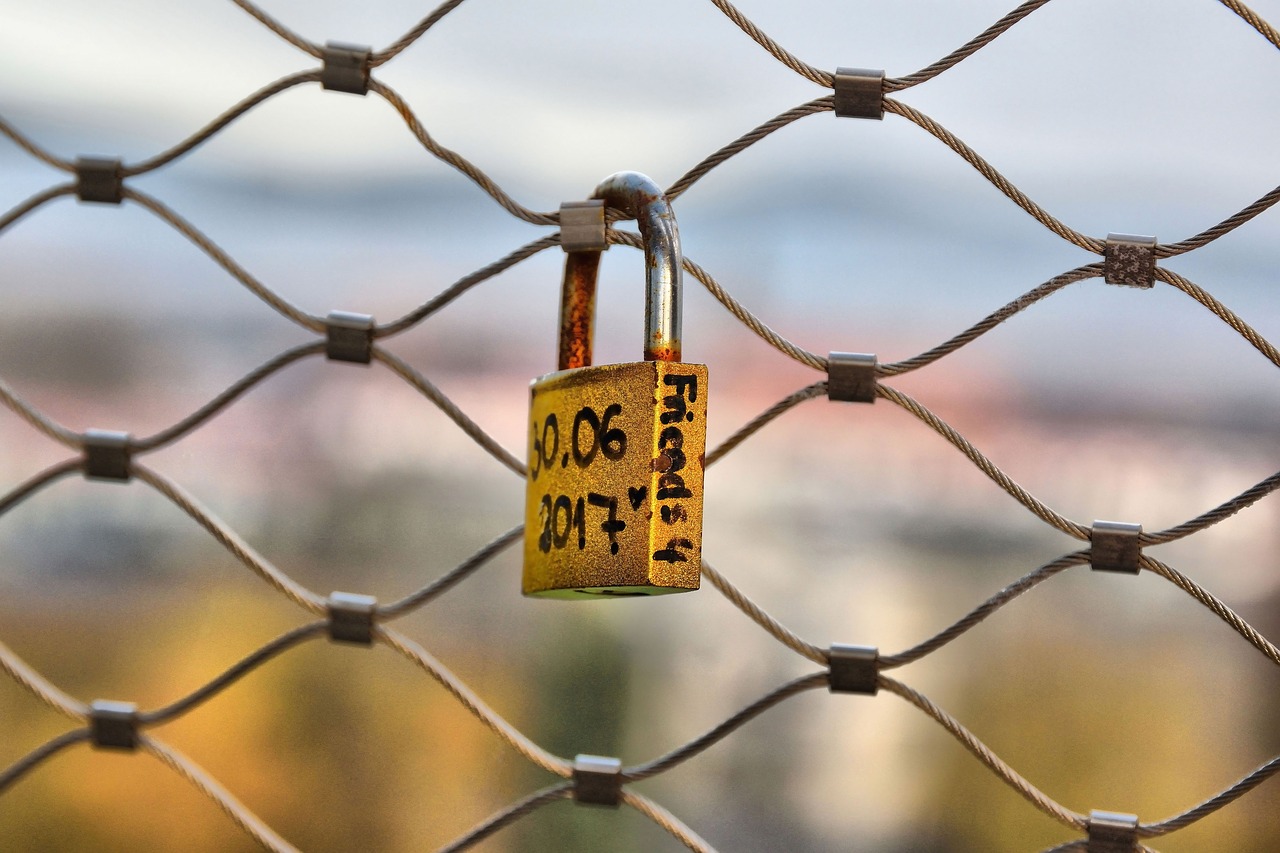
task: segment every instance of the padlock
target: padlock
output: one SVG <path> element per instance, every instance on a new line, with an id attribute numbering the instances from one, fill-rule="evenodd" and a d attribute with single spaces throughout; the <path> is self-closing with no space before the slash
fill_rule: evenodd
<path id="1" fill-rule="evenodd" d="M 620 209 L 638 220 L 644 243 L 647 284 L 644 358 L 643 362 L 590 366 L 596 280 L 604 233 L 603 218 L 599 219 L 600 242 L 582 251 L 567 251 L 561 299 L 559 370 L 532 381 L 522 589 L 525 595 L 564 598 L 650 595 L 695 590 L 700 582 L 703 487 L 707 401 L 707 366 L 680 362 L 681 258 L 676 221 L 664 196 L 655 183 L 639 173 L 623 172 L 606 179 L 595 191 L 597 217 L 603 217 L 603 206 Z"/>

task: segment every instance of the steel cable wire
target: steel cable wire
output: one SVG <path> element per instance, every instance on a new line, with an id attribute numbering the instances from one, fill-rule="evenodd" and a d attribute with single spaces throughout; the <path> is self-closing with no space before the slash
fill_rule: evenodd
<path id="1" fill-rule="evenodd" d="M 824 671 L 799 677 L 785 684 L 752 703 L 703 734 L 664 755 L 645 763 L 626 768 L 621 772 L 625 781 L 640 781 L 655 776 L 681 764 L 708 748 L 771 708 L 794 695 L 829 684 L 829 677 Z"/>
<path id="2" fill-rule="evenodd" d="M 83 460 L 76 458 L 53 465 L 33 476 L 1 497 L 0 498 L 0 516 L 43 488 L 73 473 L 80 472 L 83 468 Z"/>
<path id="3" fill-rule="evenodd" d="M 308 40 L 285 26 L 248 0 L 231 0 L 239 7 L 285 41 L 316 58 L 322 58 L 323 54 L 320 46 Z"/>
<path id="4" fill-rule="evenodd" d="M 389 61 L 413 44 L 437 23 L 453 10 L 462 4 L 463 0 L 447 0 L 396 41 L 382 50 L 375 52 L 371 55 L 369 64 L 372 69 Z"/>
<path id="5" fill-rule="evenodd" d="M 20 148 L 37 159 L 56 169 L 75 174 L 75 163 L 60 158 L 38 145 L 2 117 L 0 117 L 0 133 L 8 137 Z"/>
<path id="6" fill-rule="evenodd" d="M 482 822 L 463 836 L 439 849 L 438 853 L 456 853 L 471 847 L 505 827 L 551 802 L 561 799 L 567 799 L 573 796 L 573 782 L 561 782 L 539 790 L 516 802 Z"/>
<path id="7" fill-rule="evenodd" d="M 878 680 L 880 688 L 899 696 L 918 708 L 936 721 L 954 737 L 976 758 L 1002 780 L 1040 811 L 1071 828 L 1082 830 L 1086 828 L 1087 818 L 1060 805 L 1019 774 L 957 720 L 917 691 L 885 675 L 881 675 Z"/>
<path id="8" fill-rule="evenodd" d="M 371 79 L 368 90 L 382 96 L 400 115 L 414 136 L 435 157 L 456 169 L 478 186 L 513 216 L 535 225 L 553 225 L 559 222 L 559 213 L 538 213 L 518 203 L 489 177 L 460 154 L 437 143 L 429 134 L 406 101 L 394 90 L 380 81 Z"/>
<path id="9" fill-rule="evenodd" d="M 216 780 L 184 755 L 153 738 L 143 735 L 138 735 L 138 747 L 151 754 L 180 775 L 217 804 L 226 815 L 265 848 L 276 853 L 299 853 L 297 849 L 267 825 Z"/>
<path id="10" fill-rule="evenodd" d="M 401 633 L 384 626 L 378 626 L 375 630 L 376 639 L 396 651 L 425 672 L 448 692 L 479 721 L 531 762 L 545 770 L 564 778 L 572 777 L 572 763 L 545 750 L 524 735 L 488 706 L 483 700 L 439 662 L 425 648 Z"/>
<path id="11" fill-rule="evenodd" d="M 327 615 L 326 599 L 299 584 L 277 568 L 236 533 L 231 527 L 220 520 L 177 484 L 144 465 L 135 461 L 131 466 L 132 474 L 167 498 L 202 527 L 236 559 L 269 585 L 299 606 L 316 615 Z"/>
<path id="12" fill-rule="evenodd" d="M 715 853 L 714 849 L 696 833 L 667 810 L 652 800 L 634 791 L 624 789 L 621 793 L 621 802 L 633 808 L 648 817 L 687 847 L 696 853 Z"/>
<path id="13" fill-rule="evenodd" d="M 375 635 L 438 681 L 470 712 L 532 762 L 564 778 L 572 775 L 569 763 L 539 748 L 502 719 L 422 648 L 404 636 L 379 626 Z M 136 462 L 132 472 L 171 500 L 205 528 L 238 559 L 276 589 L 311 612 L 324 613 L 324 600 L 278 571 L 176 485 Z M 1044 812 L 1079 830 L 1084 818 L 1059 806 L 1011 769 L 957 721 L 920 694 L 882 674 L 879 686 L 903 697 L 940 723 L 989 769 Z M 1013 201 L 1064 239 L 1101 255 L 1105 243 L 1070 229 L 1037 205 L 959 139 L 930 118 L 888 98 L 885 109 L 909 119 L 956 151 Z M 878 394 L 902 406 L 947 439 L 1002 488 L 1048 524 L 1087 542 L 1090 530 L 1058 515 L 1009 479 L 959 433 L 905 395 L 880 384 Z M 940 634 L 900 654 L 880 659 L 883 668 L 904 665 L 932 653 L 1019 595 L 1066 568 L 1089 561 L 1086 550 L 1047 564 L 1009 585 Z M 895 375 L 933 363 L 1065 285 L 1101 274 L 1101 264 L 1090 264 L 1047 282 L 946 342 L 914 358 L 879 367 L 879 376 Z M 231 257 L 154 199 L 127 188 L 123 194 L 165 219 L 271 307 L 314 332 L 324 332 L 325 321 L 291 306 L 239 267 Z M 369 87 L 390 102 L 428 151 L 463 173 L 516 217 L 538 225 L 555 225 L 559 214 L 540 214 L 521 206 L 461 155 L 436 144 L 401 97 L 376 80 Z M 327 623 L 317 622 L 297 629 L 266 645 L 193 693 L 167 707 L 138 716 L 141 722 L 156 723 L 184 713 L 275 655 L 322 632 Z M 149 450 L 179 440 L 272 373 L 299 358 L 323 351 L 322 344 L 307 344 L 269 361 L 187 418 L 155 436 L 131 444 L 132 450 Z M 217 802 L 242 828 L 270 849 L 293 849 L 197 767 L 149 738 L 140 743 Z M 827 683 L 827 673 L 816 673 L 781 688 L 673 753 L 628 771 L 649 776 L 679 764 L 794 692 Z M 375 346 L 373 354 L 447 413 L 470 437 L 519 475 L 525 467 L 409 365 Z M 375 329 L 383 337 L 411 327 L 480 282 L 559 242 L 559 234 L 541 238 L 467 277 L 401 319 Z M 670 187 L 676 197 L 704 175 L 769 134 L 806 115 L 832 109 L 828 95 L 777 116 L 704 159 Z M 282 79 L 259 91 L 174 148 L 123 171 L 125 175 L 141 174 L 180 157 L 270 96 L 299 83 L 318 80 L 320 71 Z M 1220 600 L 1171 567 L 1144 555 L 1141 564 L 1184 590 L 1277 664 L 1280 651 Z M 743 324 L 788 357 L 825 372 L 827 360 L 790 343 L 745 309 L 706 272 L 686 258 L 684 266 Z M 519 526 L 498 537 L 452 571 L 408 597 L 378 609 L 377 616 L 388 619 L 426 603 L 465 578 L 519 536 Z M 907 88 L 949 70 L 1048 1 L 1025 2 L 965 45 L 914 75 L 886 80 L 886 92 Z M 702 572 L 730 602 L 798 654 L 826 666 L 826 653 L 787 630 L 706 564 Z M 1271 493 L 1280 485 L 1279 473 L 1196 519 L 1141 539 L 1144 545 L 1170 541 L 1214 524 Z M 1280 768 L 1277 758 L 1201 805 L 1161 823 L 1142 825 L 1140 834 L 1153 835 L 1187 826 L 1252 789 Z M 1156 276 L 1199 301 L 1278 366 L 1280 355 L 1269 342 L 1205 291 L 1175 273 L 1159 268 Z M 82 721 L 87 710 L 0 646 L 0 664 L 11 678 L 54 708 Z M 1272 206 L 1280 196 L 1279 187 L 1217 225 L 1184 241 L 1156 246 L 1155 255 L 1165 258 L 1207 245 Z M 833 76 L 798 60 L 725 0 L 712 0 L 724 14 L 784 64 L 821 86 L 832 86 Z M 784 411 L 826 392 L 826 382 L 817 382 L 784 399 L 740 429 L 708 457 L 715 462 Z M 0 401 L 45 435 L 79 450 L 85 438 L 52 422 L 0 383 Z M 626 789 L 622 801 L 644 813 L 693 850 L 711 848 L 662 807 Z M 84 467 L 78 458 L 48 468 L 0 499 L 0 514 L 52 482 Z M 52 740 L 0 776 L 0 789 L 58 751 L 90 737 L 83 728 Z M 563 783 L 521 800 L 482 826 L 493 832 L 549 801 L 572 795 Z M 372 57 L 371 67 L 390 60 L 461 3 L 449 0 L 398 41 Z M 323 51 L 245 0 L 233 1 L 286 41 L 320 59 Z M 39 193 L 0 218 L 0 231 L 50 200 L 78 192 L 77 185 L 64 185 Z M 0 130 L 25 151 L 55 168 L 74 172 L 74 165 L 52 156 L 0 119 Z M 1243 4 L 1220 0 L 1276 46 L 1280 46 L 1276 31 Z M 640 247 L 638 235 L 610 230 L 610 241 Z M 1078 840 L 1058 849 L 1079 849 Z"/>
<path id="14" fill-rule="evenodd" d="M 4 792 L 12 785 L 27 775 L 37 767 L 64 750 L 74 745 L 92 739 L 89 730 L 81 728 L 66 732 L 48 741 L 27 754 L 0 772 L 0 793 Z"/>
<path id="15" fill-rule="evenodd" d="M 167 223 L 201 250 L 252 293 L 283 316 L 303 327 L 314 332 L 324 332 L 326 328 L 325 319 L 299 309 L 264 285 L 237 262 L 225 251 L 190 223 L 157 199 L 126 186 L 123 190 L 124 198 L 137 202 Z"/>
<path id="16" fill-rule="evenodd" d="M 1081 540 L 1088 541 L 1090 537 L 1090 529 L 1071 520 L 1053 510 L 1009 477 L 956 430 L 912 398 L 884 384 L 878 384 L 877 395 L 898 405 L 932 428 L 958 449 L 989 478 L 1039 518 L 1060 531 Z"/>
<path id="17" fill-rule="evenodd" d="M 77 190 L 76 184 L 65 184 L 50 188 L 32 196 L 0 217 L 0 233 L 24 217 L 45 204 L 60 197 L 76 194 Z"/>

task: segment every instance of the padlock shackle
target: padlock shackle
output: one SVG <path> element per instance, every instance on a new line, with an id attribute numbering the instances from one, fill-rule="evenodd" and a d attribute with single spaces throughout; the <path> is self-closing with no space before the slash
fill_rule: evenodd
<path id="1" fill-rule="evenodd" d="M 644 361 L 681 361 L 682 258 L 676 219 L 660 187 L 651 178 L 636 172 L 620 172 L 604 180 L 594 191 L 593 198 L 603 201 L 607 207 L 620 209 L 637 220 L 643 241 L 646 273 L 646 303 Z M 596 286 L 600 251 L 567 252 L 562 289 L 558 369 L 563 370 L 591 365 Z"/>

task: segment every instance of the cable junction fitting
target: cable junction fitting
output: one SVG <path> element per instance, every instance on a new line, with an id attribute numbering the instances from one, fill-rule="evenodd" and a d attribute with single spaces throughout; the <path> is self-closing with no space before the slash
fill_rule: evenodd
<path id="1" fill-rule="evenodd" d="M 118 159 L 95 157 L 78 157 L 75 163 L 75 171 L 77 178 L 76 193 L 79 201 L 100 203 L 119 204 L 123 201 L 123 186 L 122 161 Z"/>
<path id="2" fill-rule="evenodd" d="M 105 700 L 96 700 L 91 703 L 89 719 L 92 744 L 98 748 L 116 749 L 131 751 L 136 749 L 138 737 L 137 732 L 137 706 L 133 703 Z"/>
<path id="3" fill-rule="evenodd" d="M 332 592 L 325 603 L 329 619 L 328 627 L 330 639 L 334 641 L 360 645 L 372 645 L 377 611 L 377 599 L 372 596 L 342 592 Z"/>
<path id="4" fill-rule="evenodd" d="M 83 437 L 83 448 L 85 453 L 84 470 L 86 478 L 126 482 L 131 479 L 131 434 L 124 432 L 93 429 L 87 429 Z"/>
<path id="5" fill-rule="evenodd" d="M 1093 810 L 1087 822 L 1088 840 L 1087 853 L 1135 853 L 1138 849 L 1137 833 L 1138 819 L 1136 815 Z"/>
<path id="6" fill-rule="evenodd" d="M 838 67 L 833 80 L 834 96 L 834 111 L 837 117 L 847 117 L 882 120 L 884 115 L 883 92 L 885 73 L 882 69 L 871 69 Z"/>
<path id="7" fill-rule="evenodd" d="M 573 795 L 576 802 L 582 804 L 616 807 L 620 805 L 622 785 L 621 760 L 616 758 L 585 754 L 578 754 L 575 759 L 573 767 Z"/>
<path id="8" fill-rule="evenodd" d="M 369 315 L 342 311 L 333 311 L 326 317 L 326 355 L 329 360 L 363 364 L 370 364 L 372 360 L 375 322 L 373 317 Z"/>
<path id="9" fill-rule="evenodd" d="M 560 220 L 561 245 L 564 252 L 600 252 L 609 249 L 606 233 L 605 204 L 600 198 L 591 200 L 563 202 L 560 208 Z"/>
<path id="10" fill-rule="evenodd" d="M 856 693 L 870 695 L 875 695 L 878 690 L 879 656 L 877 647 L 855 645 L 833 644 L 828 651 L 829 671 L 829 688 L 832 693 Z"/>
<path id="11" fill-rule="evenodd" d="M 323 65 L 321 80 L 323 89 L 362 95 L 367 94 L 368 90 L 371 50 L 368 46 L 355 45 L 337 42 L 327 42 L 322 52 Z"/>
<path id="12" fill-rule="evenodd" d="M 1090 563 L 1093 570 L 1132 574 L 1138 574 L 1140 570 L 1142 525 L 1141 524 L 1096 520 L 1091 529 Z"/>
<path id="13" fill-rule="evenodd" d="M 1104 280 L 1109 284 L 1149 289 L 1155 285 L 1155 250 L 1157 242 L 1155 236 L 1147 236 L 1110 233 L 1107 238 L 1104 253 Z"/>
<path id="14" fill-rule="evenodd" d="M 859 353 L 831 352 L 828 357 L 828 398 L 833 401 L 840 401 L 874 403 L 877 396 L 877 358 L 875 354 Z"/>

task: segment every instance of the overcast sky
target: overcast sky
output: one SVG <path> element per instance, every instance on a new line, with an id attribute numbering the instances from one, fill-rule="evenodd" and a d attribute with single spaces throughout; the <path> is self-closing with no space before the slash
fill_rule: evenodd
<path id="1" fill-rule="evenodd" d="M 895 95 L 954 131 L 1051 213 L 1086 234 L 1148 233 L 1170 243 L 1201 231 L 1280 184 L 1280 52 L 1215 0 L 1054 0 L 942 77 Z M 404 95 L 434 137 L 473 161 L 522 203 L 540 211 L 588 194 L 600 179 L 620 169 L 637 169 L 668 185 L 707 154 L 776 114 L 825 93 L 772 58 L 706 0 L 601 3 L 584 0 L 468 0 L 376 75 Z M 717 169 L 676 204 L 686 251 L 767 317 L 856 311 L 895 331 L 916 324 L 950 333 L 1056 274 L 1094 258 L 1046 231 L 930 135 L 895 115 L 874 123 L 826 115 L 804 118 Z M 430 291 L 546 232 L 513 220 L 465 179 L 423 151 L 388 104 L 305 85 L 271 99 L 192 154 L 137 183 L 176 207 L 260 275 L 285 288 L 301 257 L 316 257 L 307 285 L 326 300 L 361 269 L 398 282 L 409 267 L 440 276 Z M 59 155 L 110 154 L 136 161 L 174 144 L 259 87 L 317 64 L 226 0 L 0 0 L 0 114 Z M 950 52 L 1010 10 L 1011 0 L 881 3 L 868 0 L 742 1 L 739 8 L 786 48 L 816 67 L 884 67 L 891 77 L 909 74 Z M 1269 211 L 1219 244 L 1171 262 L 1269 334 L 1280 339 L 1273 275 L 1280 212 Z M 432 8 L 417 3 L 264 1 L 266 11 L 308 38 L 386 46 Z M 99 259 L 121 249 L 140 214 L 119 227 L 65 199 L 11 229 L 1 244 L 10 274 L 42 264 L 57 239 L 100 240 Z M 8 208 L 62 177 L 0 139 L 0 208 Z M 1201 321 L 1194 305 L 1180 296 L 1149 301 L 1174 332 Z M 161 268 L 192 255 L 180 241 L 156 237 L 145 262 Z M 1122 333 L 1085 310 L 1062 321 L 1078 335 Z M 1280 0 L 1256 0 L 1254 10 L 1280 23 Z M 213 282 L 226 276 L 202 260 L 190 265 Z M 342 209 L 377 199 L 382 214 Z M 1033 323 L 1005 340 L 1042 333 Z"/>

